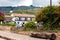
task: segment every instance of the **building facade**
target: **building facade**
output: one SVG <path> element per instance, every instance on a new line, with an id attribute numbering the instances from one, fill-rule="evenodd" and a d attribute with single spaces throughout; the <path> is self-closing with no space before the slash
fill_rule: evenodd
<path id="1" fill-rule="evenodd" d="M 14 13 L 9 16 L 6 16 L 6 22 L 13 22 L 17 25 L 16 26 L 20 27 L 24 25 L 23 24 L 29 21 L 35 21 L 35 16 L 30 14 L 20 14 Z"/>

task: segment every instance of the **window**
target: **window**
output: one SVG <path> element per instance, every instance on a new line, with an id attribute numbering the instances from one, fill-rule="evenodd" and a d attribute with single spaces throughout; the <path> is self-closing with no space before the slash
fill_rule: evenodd
<path id="1" fill-rule="evenodd" d="M 35 18 L 32 18 L 32 21 L 35 21 Z"/>
<path id="2" fill-rule="evenodd" d="M 27 21 L 30 21 L 31 19 L 32 18 L 27 18 Z"/>
<path id="3" fill-rule="evenodd" d="M 25 18 L 21 18 L 22 21 L 25 21 Z"/>
<path id="4" fill-rule="evenodd" d="M 19 19 L 19 17 L 15 17 L 15 21 L 18 21 Z"/>
<path id="5" fill-rule="evenodd" d="M 19 22 L 18 23 L 19 25 Z"/>

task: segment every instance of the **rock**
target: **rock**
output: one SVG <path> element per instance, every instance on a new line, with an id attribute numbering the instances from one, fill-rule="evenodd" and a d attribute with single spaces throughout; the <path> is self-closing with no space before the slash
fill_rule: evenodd
<path id="1" fill-rule="evenodd" d="M 50 39 L 51 40 L 56 40 L 56 34 L 52 33 Z"/>
<path id="2" fill-rule="evenodd" d="M 40 33 L 36 32 L 38 33 L 34 32 L 33 33 L 32 32 L 30 36 L 33 37 L 45 39 L 50 39 L 51 37 L 51 33 Z"/>

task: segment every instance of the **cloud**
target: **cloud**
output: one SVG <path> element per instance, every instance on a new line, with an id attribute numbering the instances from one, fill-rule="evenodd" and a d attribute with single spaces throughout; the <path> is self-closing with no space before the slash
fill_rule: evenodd
<path id="1" fill-rule="evenodd" d="M 20 3 L 22 4 L 18 4 L 19 6 L 24 5 L 22 6 L 26 5 L 27 6 L 32 5 L 32 0 L 25 0 Z"/>
<path id="2" fill-rule="evenodd" d="M 15 6 L 26 5 L 27 6 L 32 4 L 32 0 L 0 0 L 0 6 Z"/>
<path id="3" fill-rule="evenodd" d="M 21 6 L 21 5 L 25 6 L 23 5 L 27 6 L 31 5 L 31 4 L 35 6 L 45 6 L 49 5 L 49 2 L 50 0 L 0 0 L 0 6 Z M 53 5 L 57 5 L 57 3 L 58 5 L 57 0 L 52 0 L 53 1 Z"/>
<path id="4" fill-rule="evenodd" d="M 33 0 L 33 5 L 36 6 L 45 6 L 50 5 L 50 0 Z M 57 3 L 58 0 L 52 0 L 52 4 L 54 5 L 58 5 L 58 1 Z"/>

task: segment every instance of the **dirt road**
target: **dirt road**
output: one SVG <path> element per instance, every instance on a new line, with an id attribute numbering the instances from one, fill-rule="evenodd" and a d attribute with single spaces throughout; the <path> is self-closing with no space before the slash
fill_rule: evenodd
<path id="1" fill-rule="evenodd" d="M 47 39 L 43 39 L 33 38 L 29 36 L 23 35 L 12 33 L 8 31 L 0 31 L 0 36 L 8 38 L 14 40 L 45 40 Z M 2 40 L 2 39 L 1 38 L 1 40 Z"/>

